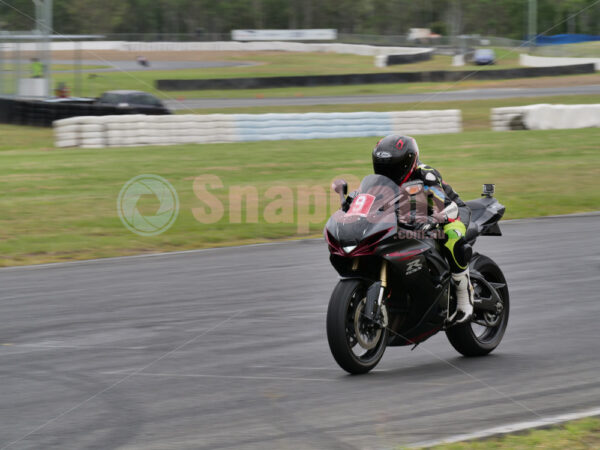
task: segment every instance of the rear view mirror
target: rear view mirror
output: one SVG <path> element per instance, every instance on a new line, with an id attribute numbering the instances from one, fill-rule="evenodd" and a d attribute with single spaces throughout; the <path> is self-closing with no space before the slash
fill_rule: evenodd
<path id="1" fill-rule="evenodd" d="M 342 179 L 335 179 L 332 184 L 332 188 L 335 192 L 340 193 L 344 195 L 346 195 L 348 190 L 348 186 L 346 181 Z"/>
<path id="2" fill-rule="evenodd" d="M 333 181 L 332 186 L 331 185 L 332 189 L 333 190 L 340 195 L 340 201 L 342 205 L 345 203 L 345 196 L 347 195 L 348 191 L 348 186 L 346 181 L 342 179 L 337 179 Z"/>

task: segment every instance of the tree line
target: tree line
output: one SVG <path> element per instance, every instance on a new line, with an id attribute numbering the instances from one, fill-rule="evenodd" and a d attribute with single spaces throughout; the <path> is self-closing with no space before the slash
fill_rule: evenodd
<path id="1" fill-rule="evenodd" d="M 174 33 L 197 34 L 227 34 L 233 29 L 335 28 L 341 33 L 384 35 L 406 35 L 410 28 L 430 28 L 443 35 L 476 34 L 521 39 L 527 37 L 528 9 L 529 0 L 102 0 L 54 0 L 54 30 L 60 34 Z M 538 33 L 549 30 L 547 34 L 571 33 L 600 34 L 600 4 L 593 0 L 538 0 Z M 0 6 L 0 31 L 29 30 L 34 28 L 34 8 L 32 0 L 5 0 Z M 568 18 L 584 9 L 586 10 L 574 17 Z"/>

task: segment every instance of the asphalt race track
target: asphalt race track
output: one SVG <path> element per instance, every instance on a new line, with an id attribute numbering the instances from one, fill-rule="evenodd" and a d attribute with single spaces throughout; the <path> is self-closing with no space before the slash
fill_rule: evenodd
<path id="1" fill-rule="evenodd" d="M 219 249 L 158 256 L 126 258 L 0 270 L 0 336 L 1 386 L 0 449 L 373 449 L 388 448 L 568 412 L 575 412 L 600 406 L 600 297 L 600 213 L 585 215 L 503 222 L 504 237 L 481 237 L 476 249 L 494 258 L 506 272 L 511 294 L 511 317 L 504 341 L 493 355 L 476 359 L 460 358 L 441 333 L 411 352 L 409 348 L 389 348 L 377 370 L 365 376 L 350 376 L 337 367 L 330 354 L 325 335 L 325 311 L 336 277 L 328 262 L 326 246 L 319 240 Z"/>
<path id="2" fill-rule="evenodd" d="M 350 104 L 397 103 L 411 103 L 457 101 L 510 98 L 570 95 L 600 95 L 600 85 L 585 85 L 577 86 L 542 88 L 498 88 L 446 91 L 418 94 L 365 95 L 349 96 L 336 96 L 272 98 L 231 98 L 215 99 L 211 98 L 178 100 L 172 99 L 163 101 L 171 109 L 178 110 L 200 108 L 225 108 L 275 106 L 300 106 Z M 169 95 L 168 91 L 163 91 L 164 97 Z"/>

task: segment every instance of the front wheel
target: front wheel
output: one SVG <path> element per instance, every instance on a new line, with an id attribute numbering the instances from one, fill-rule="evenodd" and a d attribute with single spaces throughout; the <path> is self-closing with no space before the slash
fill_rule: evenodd
<path id="1" fill-rule="evenodd" d="M 372 321 L 366 318 L 363 313 L 366 300 L 367 284 L 362 280 L 343 280 L 338 283 L 331 296 L 327 314 L 327 335 L 330 349 L 334 358 L 341 368 L 352 374 L 361 374 L 366 373 L 375 367 L 383 356 L 387 344 L 388 336 L 388 328 L 382 328 Z"/>
<path id="2" fill-rule="evenodd" d="M 451 344 L 457 351 L 465 356 L 482 356 L 491 352 L 500 344 L 506 329 L 508 321 L 510 306 L 508 289 L 504 275 L 494 261 L 484 255 L 480 255 L 473 260 L 470 268 L 472 273 L 477 272 L 482 275 L 487 283 L 479 282 L 475 277 L 471 277 L 475 298 L 496 298 L 500 304 L 499 310 L 493 313 L 475 310 L 473 319 L 468 323 L 453 326 L 445 332 Z"/>

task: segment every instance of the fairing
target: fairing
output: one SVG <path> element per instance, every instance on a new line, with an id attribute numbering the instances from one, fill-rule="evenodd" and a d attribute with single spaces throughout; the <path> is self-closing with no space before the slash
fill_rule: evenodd
<path id="1" fill-rule="evenodd" d="M 369 255 L 373 254 L 378 243 L 398 233 L 394 201 L 398 196 L 399 188 L 393 181 L 386 177 L 379 175 L 368 175 L 362 182 L 353 203 L 347 213 L 339 209 L 330 219 L 325 226 L 325 235 L 333 255 L 352 257 Z M 366 199 L 365 207 L 361 209 L 356 207 L 359 199 Z M 352 251 L 347 251 L 343 248 L 355 247 Z"/>

